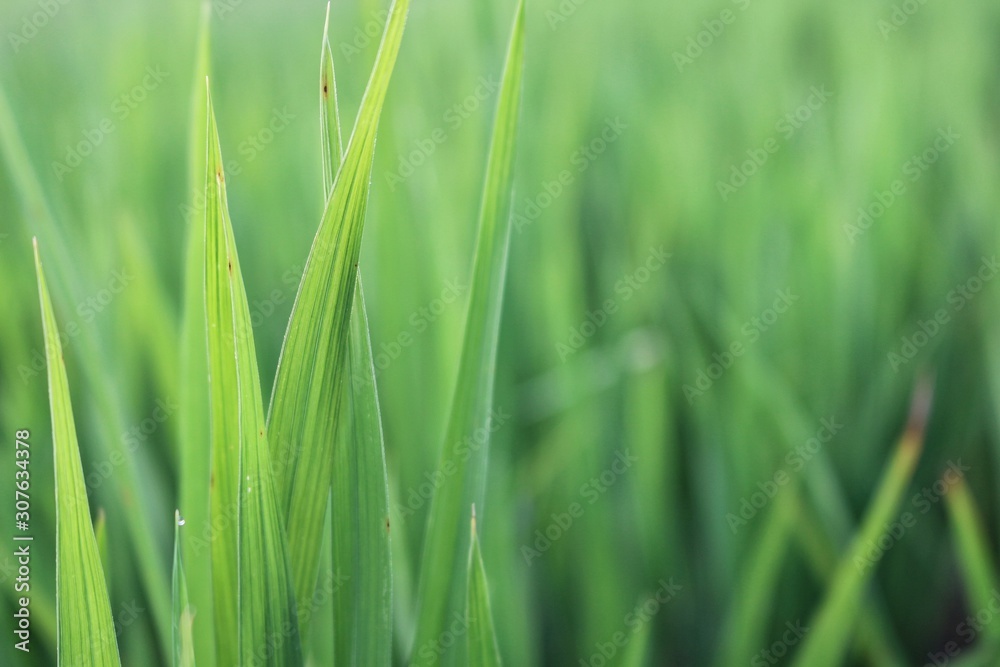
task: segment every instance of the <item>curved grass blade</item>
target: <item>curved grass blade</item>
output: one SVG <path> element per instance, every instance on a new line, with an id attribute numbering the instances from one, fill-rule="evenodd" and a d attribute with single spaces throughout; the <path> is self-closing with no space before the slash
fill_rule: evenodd
<path id="1" fill-rule="evenodd" d="M 450 472 L 434 494 L 428 519 L 418 592 L 417 628 L 411 658 L 418 665 L 436 664 L 438 652 L 431 650 L 454 614 L 462 614 L 465 606 L 467 581 L 460 565 L 469 548 L 469 508 L 474 504 L 482 508 L 489 441 L 476 440 L 474 448 L 466 444 L 471 436 L 497 428 L 497 421 L 491 417 L 497 343 L 510 234 L 510 203 L 513 195 L 512 174 L 523 68 L 524 40 L 524 1 L 518 4 L 503 74 L 480 212 L 478 238 L 462 352 L 452 408 L 438 470 Z M 443 664 L 452 664 L 454 652 L 444 653 Z"/>
<path id="2" fill-rule="evenodd" d="M 376 133 L 381 111 L 401 41 L 409 0 L 394 0 L 383 38 L 355 126 L 329 197 L 303 273 L 280 356 L 270 408 L 268 432 L 277 469 L 276 482 L 280 507 L 286 522 L 296 598 L 304 605 L 315 589 L 320 548 L 331 480 L 338 420 L 345 387 L 348 331 L 370 183 Z"/>
<path id="3" fill-rule="evenodd" d="M 180 512 L 175 511 L 175 542 L 172 589 L 173 599 L 173 667 L 195 667 L 195 661 L 193 637 L 193 611 L 189 601 L 187 584 L 183 562 L 180 528 L 185 522 L 180 517 Z"/>
<path id="4" fill-rule="evenodd" d="M 34 250 L 46 352 L 55 470 L 56 520 L 56 569 L 58 652 L 59 664 L 86 667 L 106 667 L 120 665 L 116 636 L 107 590 L 90 513 L 61 345 L 55 317 L 46 284 L 36 239 Z"/>
<path id="5" fill-rule="evenodd" d="M 929 383 L 921 382 L 915 391 L 908 423 L 894 454 L 883 475 L 880 485 L 861 525 L 839 564 L 828 588 L 825 600 L 809 625 L 810 629 L 793 663 L 797 667 L 835 667 L 841 664 L 844 656 L 851 646 L 850 639 L 858 617 L 857 610 L 861 605 L 865 587 L 874 573 L 875 565 L 867 561 L 865 555 L 873 542 L 877 542 L 886 524 L 893 518 L 909 483 L 922 449 L 924 433 L 932 399 L 932 390 Z"/>
<path id="6" fill-rule="evenodd" d="M 500 667 L 501 660 L 493 622 L 488 586 L 476 526 L 475 508 L 473 507 L 470 527 L 471 539 L 467 571 L 468 581 L 468 590 L 466 616 L 468 628 L 468 655 L 467 664 L 471 667 Z"/>
<path id="7" fill-rule="evenodd" d="M 302 665 L 295 600 L 288 565 L 288 549 L 274 484 L 250 314 L 227 206 L 223 162 L 210 95 L 208 102 L 208 178 L 210 186 L 206 220 L 206 299 L 210 349 L 213 443 L 226 450 L 227 464 L 236 462 L 235 495 L 219 497 L 224 510 L 235 509 L 237 520 L 237 597 L 223 602 L 238 602 L 239 660 L 222 664 Z M 225 439 L 216 438 L 215 419 L 224 419 Z M 229 349 L 219 337 L 221 331 L 231 336 Z M 233 470 L 214 469 L 216 478 Z M 225 384 L 216 387 L 216 371 Z M 220 353 L 233 351 L 232 357 Z M 236 433 L 232 432 L 234 416 Z"/>

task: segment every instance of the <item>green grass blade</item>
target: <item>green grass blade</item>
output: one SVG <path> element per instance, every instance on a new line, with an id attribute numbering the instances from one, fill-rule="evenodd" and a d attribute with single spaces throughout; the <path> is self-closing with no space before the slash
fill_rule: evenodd
<path id="1" fill-rule="evenodd" d="M 418 594 L 418 620 L 412 658 L 419 665 L 432 664 L 437 655 L 426 651 L 443 632 L 451 616 L 464 610 L 466 581 L 461 564 L 469 548 L 469 508 L 474 504 L 482 508 L 489 443 L 476 440 L 476 448 L 463 444 L 477 433 L 488 432 L 494 425 L 491 419 L 496 354 L 510 233 L 510 209 L 515 140 L 522 85 L 524 42 L 524 10 L 522 1 L 517 9 L 503 74 L 480 212 L 478 238 L 459 372 L 438 470 L 448 472 L 433 498 L 427 525 Z"/>
<path id="2" fill-rule="evenodd" d="M 392 664 L 392 579 L 389 535 L 388 490 L 380 412 L 375 382 L 375 372 L 360 278 L 355 287 L 354 307 L 351 318 L 349 369 L 350 384 L 334 456 L 334 475 L 332 509 L 333 541 L 333 563 L 345 583 L 334 592 L 334 664 L 384 666 Z"/>
<path id="3" fill-rule="evenodd" d="M 348 336 L 349 353 L 346 391 L 341 392 L 340 418 L 334 452 L 331 556 L 344 583 L 333 592 L 333 663 L 339 665 L 390 665 L 392 655 L 392 577 L 389 532 L 387 476 L 382 429 L 368 323 L 360 275 L 358 270 Z M 323 157 L 324 194 L 327 199 L 333 190 L 336 169 L 343 157 L 332 48 L 325 30 L 321 68 L 321 145 Z M 326 25 L 328 30 L 330 9 L 328 4 Z"/>
<path id="4" fill-rule="evenodd" d="M 236 403 L 238 388 L 232 297 L 228 281 L 228 250 L 223 230 L 227 208 L 221 158 L 217 156 L 217 134 L 211 102 L 207 100 L 208 120 L 206 178 L 206 233 L 204 247 L 204 273 L 208 358 L 211 466 L 210 479 L 211 552 L 217 662 L 221 665 L 237 665 L 239 653 L 238 538 L 240 462 L 239 458 L 240 436 L 239 413 Z"/>
<path id="5" fill-rule="evenodd" d="M 98 553 L 105 579 L 109 586 L 112 580 L 109 567 L 110 561 L 110 554 L 108 550 L 107 537 L 107 524 L 106 515 L 103 509 L 99 508 L 97 514 L 94 524 L 95 539 L 97 544 Z"/>
<path id="6" fill-rule="evenodd" d="M 221 496 L 223 507 L 235 507 L 237 519 L 237 596 L 225 602 L 237 602 L 240 664 L 302 665 L 295 601 L 288 565 L 288 549 L 274 484 L 250 313 L 228 210 L 222 157 L 212 103 L 208 100 L 208 172 L 211 194 L 208 200 L 206 223 L 206 300 L 210 350 L 225 351 L 222 341 L 210 341 L 224 330 L 231 338 L 233 356 L 210 354 L 213 431 L 213 444 L 226 449 L 227 465 L 237 464 L 235 496 Z M 225 418 L 225 439 L 217 439 L 214 429 L 216 417 Z M 217 371 L 225 385 L 214 387 Z M 216 478 L 233 471 L 214 469 Z M 234 415 L 236 419 L 236 432 L 232 433 Z"/>
<path id="7" fill-rule="evenodd" d="M 182 553 L 180 528 L 184 523 L 178 510 L 175 514 L 175 542 L 172 589 L 173 599 L 173 667 L 195 667 L 193 632 L 193 611 L 189 601 L 188 589 Z"/>
<path id="8" fill-rule="evenodd" d="M 715 664 L 720 667 L 746 662 L 764 641 L 773 606 L 774 592 L 782 573 L 782 567 L 785 562 L 793 526 L 793 514 L 787 497 L 779 497 L 745 560 L 745 568 L 739 579 L 739 587 L 734 593 L 721 640 L 721 646 Z"/>
<path id="9" fill-rule="evenodd" d="M 55 316 L 48 292 L 36 240 L 34 248 L 47 362 L 55 473 L 56 517 L 56 570 L 58 649 L 59 665 L 104 667 L 120 665 L 116 635 L 105 581 L 90 513 L 64 361 Z"/>
<path id="10" fill-rule="evenodd" d="M 195 652 L 202 667 L 212 667 L 216 664 L 215 625 L 210 618 L 213 605 L 212 561 L 199 543 L 210 530 L 210 476 L 212 447 L 206 446 L 209 440 L 209 410 L 208 365 L 206 343 L 205 278 L 205 225 L 204 205 L 206 162 L 205 110 L 207 105 L 205 81 L 210 69 L 210 29 L 211 3 L 202 3 L 192 99 L 188 167 L 190 202 L 187 219 L 182 320 L 179 345 L 180 392 L 179 429 L 179 506 L 186 523 L 182 547 L 187 562 L 186 575 L 190 583 L 191 603 L 196 610 L 202 610 L 200 620 L 194 627 Z"/>
<path id="11" fill-rule="evenodd" d="M 322 43 L 320 89 L 320 116 L 324 198 L 324 202 L 330 197 L 335 179 L 343 154 L 341 127 L 333 53 L 329 40 L 330 3 L 328 2 Z"/>
<path id="12" fill-rule="evenodd" d="M 466 611 L 468 656 L 467 664 L 471 667 L 500 667 L 501 661 L 492 615 L 489 592 L 476 526 L 475 510 L 473 506 L 470 530 L 471 540 L 468 563 L 468 590 Z"/>
<path id="13" fill-rule="evenodd" d="M 121 456 L 125 462 L 118 468 L 111 484 L 116 500 L 125 510 L 127 533 L 150 605 L 158 636 L 166 647 L 169 640 L 170 604 L 166 564 L 153 524 L 147 520 L 152 503 L 139 481 L 134 459 L 121 444 L 121 435 L 128 427 L 122 412 L 120 387 L 107 372 L 109 365 L 108 357 L 91 327 L 82 327 L 80 335 L 74 338 L 80 369 L 94 390 L 90 396 L 98 416 L 95 427 L 99 430 L 102 443 L 95 442 L 97 453 L 108 458 Z M 68 231 L 57 223 L 17 126 L 16 121 L 3 89 L 0 85 L 0 154 L 9 171 L 12 186 L 23 206 L 25 220 L 30 220 L 31 232 L 41 238 L 53 260 L 50 267 L 51 286 L 79 303 L 84 296 L 79 288 L 85 281 L 75 262 L 67 238 Z"/>
<path id="14" fill-rule="evenodd" d="M 945 498 L 950 517 L 959 560 L 966 588 L 967 598 L 972 610 L 989 609 L 996 590 L 1000 590 L 994 559 L 991 554 L 988 534 L 967 484 L 963 478 L 947 490 Z M 995 644 L 1000 637 L 1000 628 L 996 628 L 987 623 L 984 632 Z"/>
<path id="15" fill-rule="evenodd" d="M 349 323 L 368 196 L 377 126 L 402 36 L 409 0 L 395 0 L 352 134 L 308 258 L 288 326 L 276 374 L 268 427 L 277 474 L 276 479 L 280 505 L 286 521 L 296 596 L 303 604 L 312 596 L 316 583 L 319 553 L 332 476 L 333 448 L 337 433 L 338 411 L 343 401 Z"/>
<path id="16" fill-rule="evenodd" d="M 925 426 L 931 403 L 931 389 L 922 383 L 916 390 L 908 424 L 891 460 L 888 464 L 874 498 L 859 529 L 839 564 L 827 591 L 826 597 L 809 625 L 810 629 L 793 663 L 797 667 L 835 667 L 841 664 L 844 656 L 851 646 L 850 639 L 858 617 L 857 610 L 862 604 L 865 587 L 872 577 L 876 566 L 868 563 L 865 556 L 871 544 L 878 540 L 895 513 L 908 486 L 922 449 Z"/>

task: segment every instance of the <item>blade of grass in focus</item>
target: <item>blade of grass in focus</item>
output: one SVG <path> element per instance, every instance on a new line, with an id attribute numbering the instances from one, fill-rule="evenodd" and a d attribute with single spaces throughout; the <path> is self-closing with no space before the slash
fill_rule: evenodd
<path id="1" fill-rule="evenodd" d="M 340 584 L 333 591 L 333 663 L 340 665 L 390 665 L 392 653 L 392 580 L 388 509 L 388 489 L 382 429 L 368 323 L 360 275 L 357 269 L 348 340 L 347 374 L 344 390 L 340 392 L 339 422 L 334 450 L 331 513 L 332 538 L 331 555 Z M 333 191 L 335 173 L 343 157 L 333 55 L 328 36 L 330 7 L 328 3 L 322 48 L 320 86 L 321 116 L 321 144 L 324 194 L 327 199 Z"/>
<path id="2" fill-rule="evenodd" d="M 858 617 L 856 611 L 862 602 L 865 585 L 871 578 L 878 563 L 869 563 L 865 557 L 873 542 L 877 542 L 896 511 L 908 486 L 922 449 L 924 434 L 932 399 L 932 389 L 928 381 L 921 381 L 916 388 L 907 425 L 861 525 L 838 565 L 823 602 L 809 625 L 810 629 L 793 663 L 797 667 L 835 667 L 841 663 L 850 646 L 850 638 Z"/>
<path id="3" fill-rule="evenodd" d="M 212 559 L 194 542 L 204 537 L 210 529 L 210 473 L 212 450 L 209 439 L 209 416 L 208 361 L 206 343 L 205 278 L 205 214 L 206 133 L 205 110 L 207 105 L 205 81 L 210 69 L 210 27 L 211 5 L 207 0 L 202 2 L 192 91 L 187 164 L 188 174 L 188 192 L 192 198 L 187 209 L 183 297 L 179 346 L 180 409 L 179 414 L 179 506 L 187 528 L 182 533 L 182 550 L 187 564 L 186 575 L 190 583 L 191 604 L 201 612 L 200 622 L 193 625 L 195 652 L 201 667 L 212 667 L 216 664 L 215 623 L 211 621 L 213 602 Z M 234 654 L 228 649 L 226 655 Z"/>
<path id="4" fill-rule="evenodd" d="M 56 522 L 56 569 L 58 652 L 60 665 L 103 667 L 120 665 L 116 634 L 88 502 L 62 350 L 55 316 L 47 288 L 36 240 L 34 250 L 47 362 L 55 472 Z"/>
<path id="5" fill-rule="evenodd" d="M 334 454 L 334 477 L 332 503 L 333 547 L 333 563 L 345 583 L 334 591 L 334 664 L 388 666 L 392 656 L 392 580 L 389 534 L 388 493 L 380 413 L 375 382 L 375 373 L 360 279 L 356 284 L 350 336 L 351 348 L 348 361 L 350 384 L 346 392 L 348 403 L 341 412 L 341 428 Z"/>
<path id="6" fill-rule="evenodd" d="M 473 506 L 470 529 L 471 539 L 467 571 L 468 585 L 466 619 L 467 624 L 468 666 L 473 667 L 499 667 L 501 663 L 490 603 L 489 589 L 482 557 L 476 526 L 475 508 Z"/>
<path id="7" fill-rule="evenodd" d="M 168 584 L 165 569 L 166 561 L 160 557 L 159 545 L 153 525 L 148 519 L 151 500 L 139 480 L 133 456 L 122 445 L 121 434 L 127 430 L 123 414 L 119 387 L 107 373 L 107 356 L 92 328 L 83 326 L 73 345 L 80 345 L 76 356 L 87 381 L 96 389 L 88 394 L 98 414 L 96 426 L 100 433 L 98 454 L 108 458 L 120 457 L 123 463 L 111 478 L 111 486 L 127 520 L 127 533 L 150 606 L 161 648 L 165 648 L 169 639 L 170 605 Z M 85 299 L 79 287 L 85 283 L 69 249 L 66 232 L 59 227 L 19 132 L 15 118 L 2 88 L 0 86 L 0 149 L 14 182 L 14 189 L 20 197 L 26 219 L 31 221 L 30 233 L 41 238 L 45 247 L 55 256 L 50 277 L 54 276 L 54 289 L 61 289 L 77 304 Z"/>
<path id="8" fill-rule="evenodd" d="M 219 485 L 217 507 L 223 512 L 235 512 L 236 562 L 222 562 L 222 558 L 231 556 L 232 538 L 218 560 L 213 559 L 213 571 L 218 577 L 217 565 L 231 578 L 235 569 L 237 594 L 218 601 L 236 605 L 238 632 L 238 659 L 227 663 L 220 654 L 221 664 L 265 664 L 273 667 L 302 665 L 295 599 L 288 562 L 288 548 L 273 475 L 249 308 L 228 210 L 223 162 L 212 102 L 208 96 L 208 137 L 206 228 L 206 304 L 211 376 L 213 446 L 224 450 L 224 464 L 230 468 L 213 467 L 214 478 L 227 477 L 232 486 L 226 486 L 226 496 Z M 224 430 L 214 431 L 218 419 Z"/>
<path id="9" fill-rule="evenodd" d="M 321 152 L 323 176 L 324 202 L 330 198 L 338 169 L 343 156 L 341 125 L 333 52 L 329 40 L 329 23 L 331 6 L 328 1 L 321 50 L 320 103 Z"/>
<path id="10" fill-rule="evenodd" d="M 173 601 L 173 667 L 195 667 L 195 659 L 193 637 L 193 610 L 190 604 L 182 552 L 180 533 L 180 528 L 185 522 L 181 519 L 179 511 L 175 513 L 175 542 L 172 585 Z"/>
<path id="11" fill-rule="evenodd" d="M 467 581 L 461 566 L 469 547 L 470 507 L 483 505 L 488 448 L 488 435 L 464 456 L 462 444 L 477 433 L 487 433 L 498 426 L 491 417 L 497 344 L 509 245 L 514 153 L 522 84 L 524 45 L 524 3 L 518 2 L 501 83 L 478 225 L 478 239 L 458 377 L 438 470 L 445 478 L 434 493 L 428 518 L 418 591 L 417 624 L 411 658 L 418 665 L 435 664 L 437 653 L 430 649 L 455 613 L 461 614 L 465 607 Z M 442 664 L 454 664 L 455 650 L 444 652 Z"/>
<path id="12" fill-rule="evenodd" d="M 224 235 L 222 216 L 227 215 L 221 157 L 217 157 L 215 121 L 210 99 L 205 101 L 208 111 L 207 155 L 204 188 L 206 195 L 203 263 L 208 351 L 210 450 L 210 527 L 211 568 L 217 661 L 220 666 L 239 663 L 239 641 L 238 548 L 240 441 L 239 411 L 236 402 L 238 387 L 236 364 L 236 334 L 231 291 L 228 282 L 228 249 Z"/>
<path id="13" fill-rule="evenodd" d="M 268 432 L 277 469 L 276 488 L 287 527 L 296 598 L 304 604 L 315 590 L 320 548 L 331 480 L 339 410 L 344 400 L 349 324 L 368 198 L 377 126 L 403 34 L 409 0 L 394 0 L 383 37 L 354 128 L 327 202 L 298 290 L 280 356 L 270 408 Z M 329 106 L 323 103 L 327 131 L 337 120 L 329 120 Z M 333 151 L 324 148 L 324 165 L 333 163 Z M 323 69 L 326 73 L 327 51 L 324 46 Z M 328 133 L 327 147 L 338 133 Z"/>

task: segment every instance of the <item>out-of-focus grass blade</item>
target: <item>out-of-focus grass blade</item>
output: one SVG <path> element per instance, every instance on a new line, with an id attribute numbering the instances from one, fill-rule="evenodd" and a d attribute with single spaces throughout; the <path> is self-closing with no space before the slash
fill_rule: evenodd
<path id="1" fill-rule="evenodd" d="M 345 394 L 349 399 L 342 412 L 341 427 L 334 455 L 334 476 L 332 506 L 333 543 L 333 563 L 344 583 L 334 591 L 334 665 L 390 666 L 392 653 L 392 580 L 389 535 L 388 493 L 380 412 L 375 383 L 375 371 L 368 331 L 368 322 L 359 280 L 356 284 L 351 325 L 349 367 L 350 386 Z"/>
<path id="2" fill-rule="evenodd" d="M 649 651 L 651 623 L 647 622 L 642 624 L 630 640 L 621 660 L 620 667 L 644 667 L 647 663 L 647 658 Z"/>
<path id="3" fill-rule="evenodd" d="M 777 498 L 772 512 L 767 516 L 766 523 L 753 547 L 745 559 L 745 568 L 741 573 L 738 590 L 734 591 L 732 603 L 722 635 L 721 649 L 715 664 L 719 667 L 725 667 L 746 662 L 763 642 L 773 606 L 774 591 L 781 574 L 781 568 L 786 556 L 793 523 L 793 513 L 789 503 L 790 499 L 782 496 Z"/>
<path id="4" fill-rule="evenodd" d="M 54 313 L 47 288 L 36 240 L 34 249 L 47 361 L 55 472 L 56 518 L 56 563 L 58 646 L 59 665 L 107 667 L 120 664 L 115 630 L 97 543 L 91 519 L 63 355 Z"/>
<path id="5" fill-rule="evenodd" d="M 797 667 L 837 667 L 852 644 L 849 640 L 858 618 L 857 610 L 861 605 L 865 587 L 876 567 L 868 563 L 865 556 L 872 542 L 877 542 L 886 524 L 891 521 L 911 478 L 922 449 L 925 427 L 932 399 L 932 390 L 929 382 L 921 382 L 916 389 L 907 426 L 892 458 L 888 465 L 874 498 L 859 529 L 838 566 L 824 600 L 809 626 L 810 630 L 793 664 Z"/>
<path id="6" fill-rule="evenodd" d="M 239 636 L 239 660 L 225 662 L 220 654 L 221 664 L 301 665 L 302 661 L 294 593 L 289 572 L 287 547 L 272 470 L 250 314 L 228 211 L 222 155 L 210 96 L 208 102 L 208 183 L 210 195 L 206 206 L 206 305 L 210 345 L 213 445 L 225 450 L 225 465 L 235 466 L 235 488 L 227 489 L 233 496 L 218 494 L 222 512 L 235 510 L 238 540 L 236 545 L 238 597 L 223 598 L 222 602 L 237 603 Z M 214 478 L 231 477 L 233 470 L 213 468 Z M 222 420 L 223 432 L 215 432 L 216 420 Z M 220 335 L 230 336 L 228 349 Z M 216 385 L 217 376 L 224 384 Z"/>
<path id="7" fill-rule="evenodd" d="M 452 615 L 464 610 L 467 584 L 461 565 L 469 548 L 470 507 L 474 504 L 482 508 L 489 443 L 477 440 L 474 448 L 462 444 L 469 438 L 494 428 L 491 418 L 497 342 L 510 236 L 510 209 L 515 141 L 522 84 L 524 41 L 524 4 L 518 3 L 502 80 L 480 212 L 478 238 L 460 366 L 439 466 L 445 479 L 435 492 L 428 519 L 419 585 L 416 636 L 411 658 L 417 665 L 436 664 L 437 654 L 427 650 L 443 632 Z M 443 664 L 452 664 L 454 652 L 445 653 Z"/>
<path id="8" fill-rule="evenodd" d="M 180 528 L 184 523 L 178 510 L 175 514 L 175 542 L 172 589 L 173 601 L 173 667 L 194 667 L 195 661 L 193 638 L 193 611 L 189 603 L 188 590 L 183 560 L 180 536 Z"/>
<path id="9" fill-rule="evenodd" d="M 370 182 L 376 132 L 385 96 L 401 41 L 409 0 L 394 0 L 376 60 L 360 109 L 359 114 L 309 255 L 290 318 L 278 366 L 270 410 L 268 432 L 277 469 L 276 488 L 287 527 L 291 567 L 297 599 L 304 604 L 315 590 L 319 553 L 331 479 L 338 417 L 345 385 L 348 330 Z"/>
<path id="10" fill-rule="evenodd" d="M 210 466 L 212 449 L 209 445 L 209 382 L 206 340 L 205 279 L 205 249 L 206 143 L 205 111 L 207 106 L 205 81 L 210 69 L 210 27 L 211 3 L 206 0 L 201 5 L 201 19 L 193 84 L 188 157 L 188 191 L 192 199 L 187 210 L 183 305 L 179 347 L 180 394 L 179 427 L 179 506 L 186 523 L 182 545 L 187 564 L 186 575 L 191 584 L 190 592 L 193 608 L 201 613 L 200 622 L 194 625 L 195 652 L 202 667 L 212 667 L 216 664 L 215 625 L 211 620 L 213 605 L 212 563 L 202 544 L 209 530 L 210 502 Z M 234 655 L 228 649 L 225 655 Z"/>
<path id="11" fill-rule="evenodd" d="M 959 559 L 966 585 L 967 598 L 974 609 L 972 611 L 990 608 L 993 597 L 1000 588 L 995 563 L 990 554 L 988 536 L 972 495 L 964 480 L 962 478 L 947 491 L 946 503 L 950 516 Z M 1000 638 L 1000 630 L 991 623 L 984 628 L 984 633 L 995 642 Z"/>
<path id="12" fill-rule="evenodd" d="M 470 528 L 471 538 L 467 573 L 468 581 L 467 606 L 466 610 L 468 658 L 466 663 L 471 667 L 500 667 L 501 660 L 493 622 L 488 586 L 477 533 L 475 511 L 473 506 Z"/>

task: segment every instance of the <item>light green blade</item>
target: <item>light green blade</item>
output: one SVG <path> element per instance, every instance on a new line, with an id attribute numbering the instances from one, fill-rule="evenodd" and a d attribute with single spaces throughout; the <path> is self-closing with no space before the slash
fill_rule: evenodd
<path id="1" fill-rule="evenodd" d="M 382 429 L 368 324 L 359 270 L 350 318 L 347 387 L 340 394 L 342 403 L 334 453 L 332 511 L 332 561 L 343 584 L 335 588 L 333 595 L 333 663 L 339 665 L 390 665 L 392 653 L 392 589 L 388 513 L 388 490 Z M 328 198 L 333 189 L 335 172 L 342 159 L 339 111 L 332 50 L 328 40 L 329 4 L 323 42 L 320 83 L 321 117 L 321 148 L 323 157 L 324 195 Z"/>
<path id="2" fill-rule="evenodd" d="M 965 584 L 967 598 L 973 613 L 977 610 L 990 608 L 993 597 L 1000 588 L 1000 583 L 990 545 L 989 536 L 966 481 L 960 477 L 948 490 L 945 498 L 951 521 L 958 556 Z M 994 628 L 992 624 L 986 624 L 983 631 L 987 639 L 996 644 L 1000 638 L 1000 628 Z"/>
<path id="3" fill-rule="evenodd" d="M 193 633 L 193 610 L 189 602 L 188 589 L 182 553 L 180 528 L 184 523 L 178 510 L 175 514 L 175 542 L 172 589 L 173 597 L 173 667 L 195 667 L 195 660 Z"/>
<path id="4" fill-rule="evenodd" d="M 375 383 L 375 371 L 368 331 L 368 322 L 359 278 L 355 288 L 354 308 L 351 319 L 349 370 L 350 385 L 334 455 L 334 475 L 332 508 L 333 530 L 333 564 L 345 583 L 334 592 L 334 665 L 390 666 L 392 653 L 392 581 L 389 534 L 388 492 L 380 412 Z"/>
<path id="5" fill-rule="evenodd" d="M 471 542 L 467 569 L 468 585 L 467 606 L 466 610 L 468 662 L 469 667 L 500 667 L 501 660 L 495 632 L 490 602 L 489 591 L 476 528 L 475 510 L 473 506 L 471 524 Z"/>
<path id="6" fill-rule="evenodd" d="M 907 488 L 922 450 L 924 432 L 931 402 L 931 390 L 929 385 L 921 384 L 916 391 L 909 421 L 857 533 L 842 558 L 828 587 L 825 598 L 809 626 L 810 630 L 792 664 L 796 667 L 835 667 L 841 664 L 851 644 L 851 638 L 862 603 L 866 584 L 871 580 L 878 563 L 869 562 L 866 555 L 882 535 L 897 509 Z"/>
<path id="7" fill-rule="evenodd" d="M 216 664 L 215 625 L 212 621 L 213 591 L 211 560 L 205 537 L 210 531 L 210 472 L 208 367 L 206 343 L 205 274 L 205 221 L 204 206 L 206 163 L 205 111 L 207 103 L 205 82 L 210 66 L 209 42 L 211 3 L 204 1 L 202 5 L 192 99 L 188 163 L 189 191 L 192 199 L 186 212 L 186 240 L 182 321 L 179 344 L 180 395 L 179 426 L 179 507 L 187 527 L 183 533 L 182 549 L 187 563 L 186 575 L 191 584 L 191 604 L 200 614 L 199 621 L 194 627 L 195 652 L 202 667 L 211 667 Z"/>
<path id="8" fill-rule="evenodd" d="M 321 50 L 320 103 L 321 154 L 322 158 L 324 197 L 324 202 L 330 197 L 337 172 L 343 156 L 341 127 L 333 53 L 329 40 L 330 3 L 328 3 Z"/>
<path id="9" fill-rule="evenodd" d="M 502 80 L 480 212 L 478 237 L 469 305 L 458 377 L 438 470 L 447 472 L 444 481 L 435 491 L 428 519 L 419 586 L 416 636 L 411 658 L 419 665 L 436 664 L 436 653 L 431 651 L 433 659 L 425 657 L 454 615 L 464 611 L 466 580 L 461 565 L 469 548 L 469 509 L 473 504 L 482 507 L 485 485 L 489 432 L 498 427 L 502 420 L 491 416 L 497 343 L 509 244 L 514 150 L 522 84 L 524 41 L 524 9 L 521 1 L 517 8 Z M 455 651 L 444 653 L 442 664 L 453 664 Z"/>
<path id="10" fill-rule="evenodd" d="M 120 387 L 108 373 L 109 359 L 92 327 L 81 327 L 79 336 L 74 339 L 80 370 L 94 390 L 90 394 L 97 416 L 95 424 L 102 442 L 95 442 L 96 454 L 109 458 L 123 456 L 123 463 L 109 482 L 117 501 L 125 510 L 128 536 L 148 600 L 158 636 L 167 643 L 169 635 L 170 611 L 169 588 L 165 558 L 152 523 L 147 520 L 153 500 L 143 488 L 134 459 L 121 444 L 121 435 L 128 427 L 122 410 Z M 87 283 L 72 257 L 65 229 L 58 224 L 52 212 L 26 146 L 20 136 L 15 117 L 0 85 L 0 156 L 6 164 L 12 185 L 24 209 L 24 218 L 31 221 L 32 233 L 37 232 L 54 261 L 50 264 L 51 285 L 79 303 L 84 296 L 79 286 Z"/>
<path id="11" fill-rule="evenodd" d="M 239 660 L 225 662 L 220 655 L 221 664 L 302 665 L 295 600 L 289 571 L 287 545 L 274 484 L 250 314 L 228 211 L 222 157 L 212 104 L 209 97 L 208 154 L 209 199 L 206 226 L 206 300 L 209 337 L 212 407 L 213 445 L 225 449 L 225 464 L 236 467 L 235 479 L 231 470 L 216 468 L 212 471 L 217 482 L 224 475 L 234 483 L 233 496 L 218 495 L 222 511 L 235 511 L 237 529 L 236 563 L 212 561 L 232 575 L 232 566 L 237 565 L 237 596 L 220 600 L 237 605 Z M 216 437 L 216 419 L 223 419 L 224 438 Z M 229 351 L 219 338 L 222 331 L 231 336 Z M 217 376 L 224 384 L 216 386 Z M 221 646 L 221 629 L 217 629 Z"/>
<path id="12" fill-rule="evenodd" d="M 287 526 L 291 568 L 296 596 L 303 605 L 311 598 L 316 584 L 319 553 L 331 480 L 339 409 L 343 403 L 348 331 L 370 183 L 376 130 L 402 36 L 409 0 L 394 0 L 383 39 L 348 147 L 337 175 L 308 258 L 288 326 L 275 379 L 268 428 L 276 474 L 275 479 L 280 505 Z"/>
<path id="13" fill-rule="evenodd" d="M 55 472 L 56 520 L 56 569 L 58 652 L 59 664 L 86 667 L 103 667 L 120 665 L 116 636 L 107 590 L 90 513 L 61 344 L 55 316 L 47 288 L 36 240 L 34 249 L 46 352 Z M 31 542 L 16 543 L 15 549 L 30 549 Z"/>

